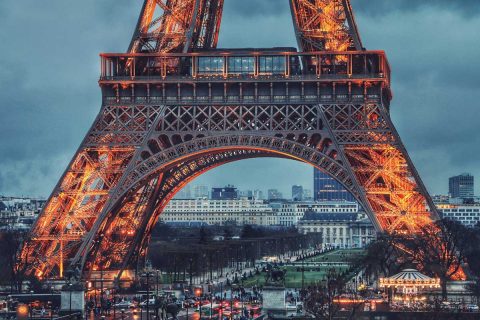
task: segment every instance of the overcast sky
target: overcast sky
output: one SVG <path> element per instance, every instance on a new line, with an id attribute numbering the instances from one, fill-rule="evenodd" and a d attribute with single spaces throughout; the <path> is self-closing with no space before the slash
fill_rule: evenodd
<path id="1" fill-rule="evenodd" d="M 82 139 L 100 108 L 100 91 L 97 84 L 99 65 L 98 52 L 124 52 L 128 44 L 143 0 L 20 0 L 0 0 L 0 194 L 48 196 Z M 352 0 L 364 46 L 368 49 L 382 49 L 387 51 L 393 73 L 393 92 L 392 117 L 415 164 L 431 193 L 447 193 L 447 177 L 464 172 L 470 172 L 480 179 L 480 21 L 480 0 Z M 295 46 L 288 0 L 225 0 L 225 10 L 220 41 L 221 47 L 248 47 Z M 221 185 L 232 183 L 243 189 L 277 187 L 288 196 L 291 184 L 301 184 L 308 188 L 312 186 L 312 168 L 289 160 L 254 159 L 224 166 L 199 178 L 194 184 Z"/>

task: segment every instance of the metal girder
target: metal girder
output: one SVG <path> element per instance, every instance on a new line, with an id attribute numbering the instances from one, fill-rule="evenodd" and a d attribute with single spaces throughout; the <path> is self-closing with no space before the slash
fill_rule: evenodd
<path id="1" fill-rule="evenodd" d="M 223 8 L 223 0 L 145 0 L 129 49 L 129 53 L 144 52 L 187 52 L 200 48 L 207 49 L 216 47 L 218 39 Z M 299 47 L 302 51 L 345 51 L 353 49 L 362 50 L 362 45 L 349 0 L 289 0 L 295 29 Z M 155 18 L 156 9 L 163 11 Z"/>
<path id="2" fill-rule="evenodd" d="M 22 262 L 30 273 L 40 278 L 47 276 L 63 277 L 64 264 L 82 269 L 86 277 L 101 266 L 103 270 L 115 270 L 118 276 L 127 268 L 133 268 L 145 255 L 151 229 L 167 203 L 179 189 L 200 174 L 225 163 L 253 157 L 282 157 L 307 163 L 329 174 L 353 194 L 367 212 L 377 230 L 392 232 L 419 233 L 423 226 L 438 218 L 436 210 L 391 121 L 388 108 L 391 97 L 388 81 L 383 81 L 385 62 L 382 55 L 377 77 L 358 75 L 355 79 L 357 94 L 352 93 L 351 75 L 354 68 L 368 69 L 367 58 L 357 61 L 343 51 L 363 50 L 348 0 L 290 0 L 299 47 L 306 52 L 327 50 L 341 52 L 335 61 L 340 69 L 316 56 L 318 76 L 332 66 L 344 80 L 326 78 L 316 84 L 315 102 L 305 102 L 309 94 L 304 92 L 308 75 L 283 76 L 262 74 L 262 82 L 271 78 L 269 102 L 275 101 L 273 81 L 282 83 L 286 89 L 284 102 L 266 103 L 258 99 L 258 80 L 254 77 L 241 77 L 239 91 L 242 96 L 242 84 L 251 83 L 256 101 L 248 103 L 227 104 L 227 87 L 236 84 L 224 77 L 206 76 L 188 79 L 194 85 L 208 82 L 208 96 L 215 104 L 182 96 L 181 83 L 177 82 L 175 102 L 165 97 L 167 78 L 166 60 L 161 72 L 137 80 L 132 73 L 125 79 L 112 77 L 107 83 L 115 93 L 115 104 L 110 104 L 112 96 L 104 93 L 103 106 L 97 118 L 46 204 L 20 254 Z M 224 0 L 145 0 L 129 49 L 129 53 L 155 52 L 161 53 L 193 51 L 198 48 L 214 48 L 217 43 Z M 124 74 L 117 69 L 140 70 L 146 67 L 156 69 L 157 65 L 141 65 L 128 57 L 115 65 L 106 60 L 102 62 L 102 71 Z M 222 100 L 214 100 L 211 83 L 224 82 Z M 147 87 L 143 93 L 147 99 L 135 99 L 137 83 Z M 323 102 L 320 90 L 324 90 L 329 102 Z M 151 95 L 161 95 L 165 105 L 159 105 L 160 97 Z M 169 60 L 174 63 L 184 59 L 179 57 Z M 364 93 L 357 93 L 361 86 Z"/>
<path id="3" fill-rule="evenodd" d="M 334 51 L 363 50 L 362 45 L 349 0 L 290 0 L 291 11 L 298 44 L 301 51 Z"/>
<path id="4" fill-rule="evenodd" d="M 127 51 L 131 53 L 152 52 L 188 52 L 193 49 L 204 48 L 204 49 L 215 48 L 217 44 L 223 6 L 223 0 L 145 0 L 138 22 L 129 47 Z"/>

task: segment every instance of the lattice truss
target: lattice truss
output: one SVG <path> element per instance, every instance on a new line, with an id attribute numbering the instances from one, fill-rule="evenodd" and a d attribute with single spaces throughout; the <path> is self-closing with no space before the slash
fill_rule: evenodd
<path id="1" fill-rule="evenodd" d="M 37 220 L 31 233 L 31 240 L 22 251 L 21 261 L 27 261 L 30 270 L 40 277 L 46 272 L 58 275 L 63 275 L 63 263 L 73 256 L 96 221 L 105 204 L 109 198 L 109 193 L 115 186 L 124 173 L 135 152 L 135 146 L 142 142 L 154 119 L 159 113 L 160 107 L 128 106 L 103 108 L 93 127 L 50 197 L 42 213 Z"/>
<path id="2" fill-rule="evenodd" d="M 393 125 L 384 106 L 376 103 L 365 103 L 356 105 L 350 104 L 324 105 L 323 109 L 330 126 L 343 150 L 358 183 L 364 191 L 367 200 L 374 215 L 383 229 L 388 232 L 406 232 L 413 234 L 420 232 L 422 227 L 431 222 L 435 215 L 429 209 L 429 204 L 425 195 L 426 191 L 420 183 L 418 178 L 412 170 L 413 166 L 398 137 L 392 132 Z"/>
<path id="3" fill-rule="evenodd" d="M 93 243 L 94 248 L 90 251 L 90 255 L 86 257 L 86 270 L 96 271 L 101 266 L 106 269 L 123 270 L 130 268 L 136 268 L 137 261 L 142 261 L 145 255 L 150 233 L 164 207 L 175 194 L 179 190 L 197 176 L 222 164 L 247 158 L 271 156 L 269 153 L 252 150 L 237 149 L 214 152 L 195 157 L 189 160 L 175 164 L 172 168 L 163 170 L 153 176 L 137 190 L 131 190 L 118 208 L 112 211 L 101 227 Z"/>
<path id="4" fill-rule="evenodd" d="M 215 48 L 217 44 L 223 8 L 223 0 L 145 0 L 129 49 L 130 53 L 145 52 L 187 52 L 199 48 Z M 362 46 L 352 12 L 349 0 L 290 0 L 299 46 L 304 51 L 346 51 L 350 49 L 362 50 Z"/>
<path id="5" fill-rule="evenodd" d="M 63 274 L 63 258 L 71 255 L 73 250 L 77 249 L 83 238 L 90 229 L 108 198 L 108 193 L 116 183 L 123 173 L 134 152 L 133 148 L 90 148 L 80 151 L 38 219 L 32 232 L 32 240 L 29 244 L 30 248 L 23 253 L 41 252 L 42 256 L 36 255 L 37 261 L 31 261 L 39 277 L 43 274 L 45 269 L 55 269 L 57 274 Z M 29 257 L 23 257 L 22 260 L 27 261 Z"/>
<path id="6" fill-rule="evenodd" d="M 191 49 L 200 48 L 212 48 L 216 47 L 218 40 L 218 34 L 221 20 L 223 5 L 223 0 L 145 0 L 137 25 L 136 29 L 129 48 L 129 52 L 133 53 L 146 52 L 186 52 Z"/>
<path id="7" fill-rule="evenodd" d="M 432 222 L 432 213 L 427 210 L 428 206 L 425 196 L 420 193 L 418 185 L 408 165 L 404 155 L 397 147 L 388 144 L 368 146 L 351 145 L 345 146 L 345 152 L 359 184 L 364 188 L 368 201 L 384 231 L 391 233 L 395 232 L 413 234 L 419 233 L 423 226 Z"/>
<path id="8" fill-rule="evenodd" d="M 341 161 L 337 160 L 337 152 L 322 123 L 319 106 L 303 105 L 274 105 L 258 106 L 174 106 L 164 107 L 162 114 L 137 156 L 132 162 L 136 164 L 128 170 L 116 188 L 110 200 L 111 205 L 102 219 L 102 224 L 90 235 L 94 237 L 84 242 L 85 247 L 80 250 L 74 260 L 85 266 L 87 270 L 98 270 L 100 265 L 108 269 L 122 270 L 135 267 L 135 262 L 144 256 L 150 230 L 166 204 L 177 191 L 194 178 L 204 172 L 222 164 L 247 158 L 272 156 L 289 158 L 310 163 L 328 172 L 339 180 L 354 194 L 359 195 L 354 182 Z M 82 257 L 81 252 L 91 253 Z"/>
<path id="9" fill-rule="evenodd" d="M 350 4 L 348 0 L 291 0 L 291 5 L 293 17 L 296 27 L 297 37 L 300 47 L 305 51 L 346 51 L 352 49 L 362 50 L 362 48 L 359 35 L 356 26 L 351 9 Z"/>
<path id="10" fill-rule="evenodd" d="M 318 166 L 323 166 L 341 181 L 351 187 L 352 180 L 347 178 L 347 174 L 341 160 L 337 158 L 338 153 L 327 130 L 324 129 L 321 117 L 321 111 L 318 106 L 306 105 L 254 105 L 250 106 L 185 106 L 166 107 L 163 115 L 156 127 L 157 132 L 147 141 L 147 147 L 141 152 L 141 156 L 136 166 L 126 177 L 123 192 L 138 182 L 160 165 L 185 154 L 201 152 L 207 149 L 243 146 L 248 146 L 255 149 L 275 150 L 279 154 L 286 154 Z"/>

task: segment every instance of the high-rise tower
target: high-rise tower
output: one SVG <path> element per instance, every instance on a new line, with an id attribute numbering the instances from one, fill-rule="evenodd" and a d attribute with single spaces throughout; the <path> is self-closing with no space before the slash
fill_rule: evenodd
<path id="1" fill-rule="evenodd" d="M 469 200 L 473 200 L 474 196 L 474 177 L 467 173 L 465 173 L 460 175 L 451 177 L 449 179 L 449 191 L 450 197 L 455 198 L 460 198 L 467 201 Z"/>

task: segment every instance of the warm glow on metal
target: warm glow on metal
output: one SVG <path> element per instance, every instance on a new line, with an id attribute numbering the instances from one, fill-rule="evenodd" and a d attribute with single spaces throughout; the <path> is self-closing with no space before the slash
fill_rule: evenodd
<path id="1" fill-rule="evenodd" d="M 130 279 L 135 276 L 127 271 L 145 260 L 151 231 L 167 203 L 185 185 L 203 173 L 226 163 L 256 157 L 279 157 L 302 161 L 330 174 L 360 201 L 377 229 L 393 233 L 415 233 L 437 217 L 434 207 L 390 119 L 388 104 L 392 96 L 390 90 L 390 69 L 384 52 L 363 50 L 349 0 L 290 0 L 295 30 L 300 50 L 248 49 L 237 57 L 234 50 L 211 50 L 217 45 L 224 0 L 145 0 L 127 53 L 101 55 L 102 108 L 98 117 L 48 200 L 20 254 L 20 259 L 30 274 L 40 277 L 60 277 L 73 265 L 81 270 L 86 279 L 100 270 L 112 279 L 118 276 Z M 237 58 L 248 67 L 229 68 Z"/>

